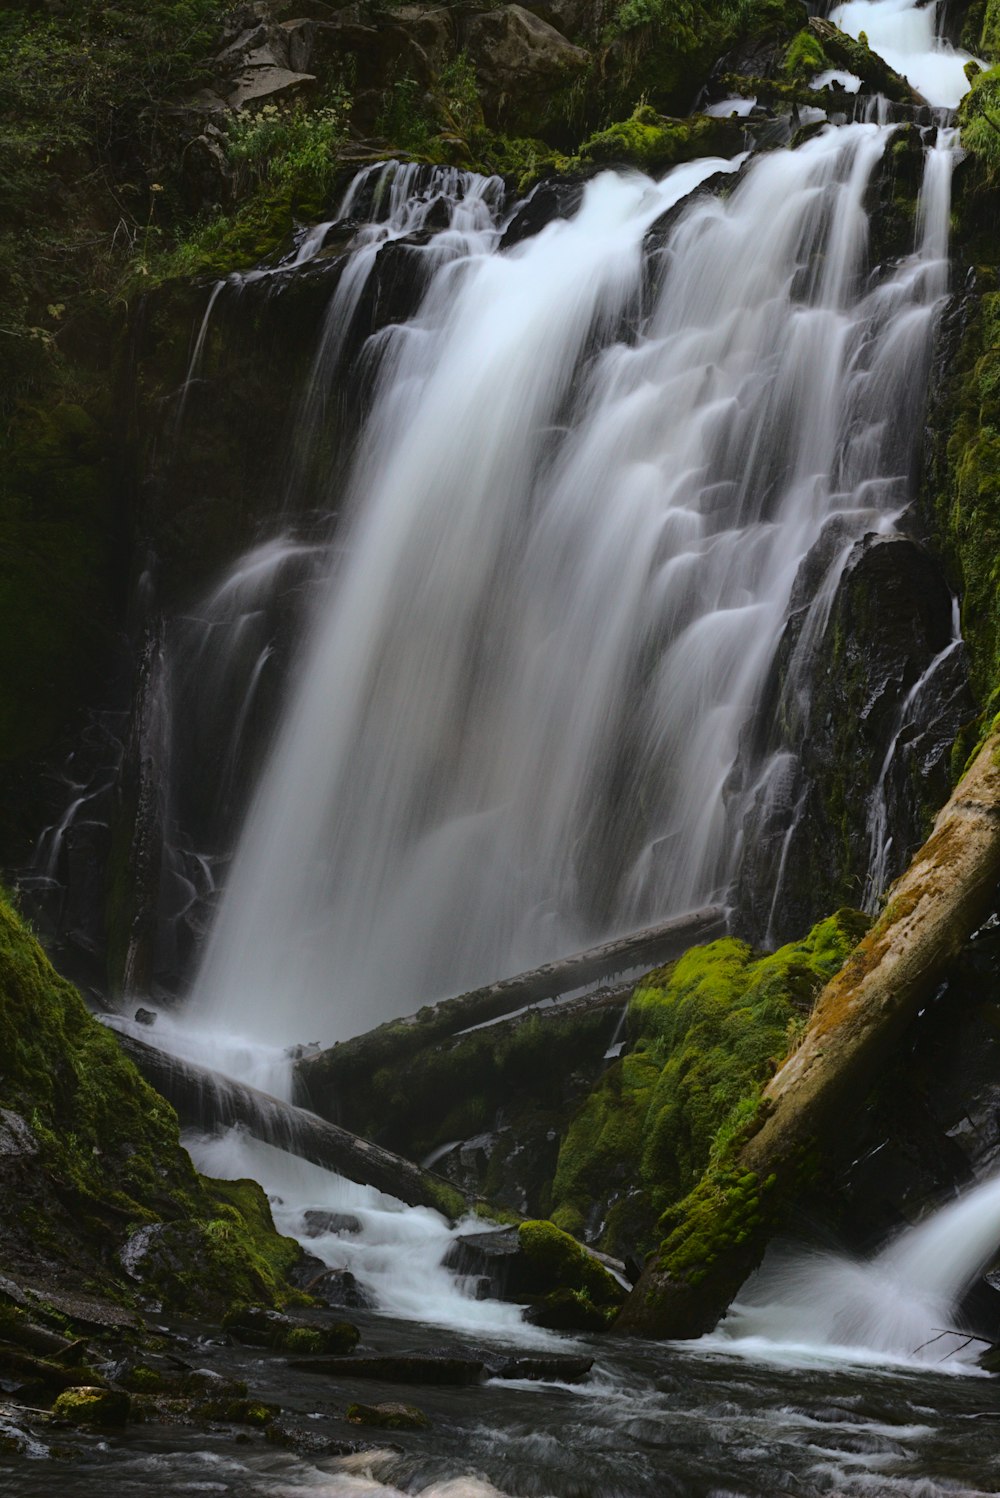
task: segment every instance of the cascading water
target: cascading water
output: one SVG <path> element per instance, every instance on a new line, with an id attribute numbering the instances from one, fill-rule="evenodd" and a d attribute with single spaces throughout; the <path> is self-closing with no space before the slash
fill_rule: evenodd
<path id="1" fill-rule="evenodd" d="M 906 78 L 928 103 L 938 108 L 955 109 L 970 86 L 964 71 L 966 63 L 975 60 L 970 53 L 954 47 L 940 37 L 940 14 L 944 7 L 935 0 L 927 5 L 915 5 L 912 0 L 848 0 L 831 11 L 830 20 L 854 38 L 866 35 L 870 47 L 896 71 Z"/>
<path id="2" fill-rule="evenodd" d="M 973 1368 L 986 1340 L 961 1331 L 959 1303 L 963 1294 L 995 1255 L 1000 1234 L 1000 1178 L 994 1176 L 898 1236 L 869 1261 L 816 1251 L 776 1255 L 744 1290 L 711 1345 L 734 1343 L 753 1353 L 841 1356 L 883 1363 L 888 1360 L 945 1364 L 962 1371 Z"/>
<path id="3" fill-rule="evenodd" d="M 810 605 L 820 619 L 853 538 L 889 527 L 902 507 L 935 316 L 945 289 L 950 139 L 930 148 L 916 252 L 874 282 L 868 277 L 866 192 L 892 131 L 872 123 L 827 130 L 795 151 L 777 151 L 753 163 L 726 202 L 703 195 L 661 226 L 656 223 L 713 172 L 737 173 L 742 160 L 693 162 L 663 180 L 605 174 L 588 184 L 579 213 L 504 251 L 496 217 L 436 263 L 418 317 L 377 335 L 377 396 L 359 447 L 338 558 L 296 694 L 256 796 L 192 1001 L 192 1017 L 269 1041 L 336 1038 L 444 994 L 716 897 L 732 878 L 742 806 L 726 789 L 783 625 L 795 576 L 832 521 L 841 540 Z"/>

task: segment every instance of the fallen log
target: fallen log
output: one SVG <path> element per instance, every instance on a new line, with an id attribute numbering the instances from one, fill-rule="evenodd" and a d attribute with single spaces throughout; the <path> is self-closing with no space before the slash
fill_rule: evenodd
<path id="1" fill-rule="evenodd" d="M 680 956 L 688 948 L 726 933 L 726 916 L 722 907 L 712 906 L 690 913 L 532 970 L 424 1008 L 414 1015 L 385 1023 L 374 1030 L 302 1058 L 295 1069 L 304 1094 L 314 1106 L 334 1105 L 342 1080 L 352 1075 L 373 1075 L 378 1069 L 405 1065 L 407 1059 L 425 1046 L 510 1015 L 517 1011 L 631 971 L 643 972 Z"/>
<path id="2" fill-rule="evenodd" d="M 119 1044 L 149 1083 L 174 1106 L 183 1123 L 210 1130 L 240 1125 L 258 1139 L 361 1184 L 371 1186 L 409 1205 L 431 1207 L 451 1217 L 459 1216 L 469 1204 L 459 1191 L 441 1178 L 394 1153 L 269 1094 L 173 1056 L 134 1037 L 115 1031 Z"/>
<path id="3" fill-rule="evenodd" d="M 1000 870 L 1000 733 L 992 734 L 936 820 L 932 834 L 892 889 L 881 917 L 821 993 L 801 1041 L 769 1083 L 753 1121 L 733 1148 L 668 1216 L 666 1237 L 648 1262 L 615 1328 L 647 1337 L 684 1338 L 699 1336 L 715 1325 L 761 1257 L 801 1184 L 822 1153 L 833 1153 L 845 1118 L 860 1107 L 907 1027 L 934 990 L 950 962 L 995 906 Z"/>

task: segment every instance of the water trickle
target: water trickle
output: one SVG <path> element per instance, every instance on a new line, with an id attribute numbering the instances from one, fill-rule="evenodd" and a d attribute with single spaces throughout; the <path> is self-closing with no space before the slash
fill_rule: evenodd
<path id="1" fill-rule="evenodd" d="M 946 274 L 947 195 L 926 191 L 917 251 L 873 283 L 868 279 L 866 192 L 892 131 L 872 124 L 827 130 L 794 152 L 773 152 L 752 165 L 726 202 L 703 196 L 658 229 L 665 214 L 715 171 L 738 172 L 743 160 L 692 162 L 656 184 L 635 174 L 595 178 L 575 215 L 500 253 L 497 211 L 433 269 L 418 317 L 381 333 L 376 399 L 359 447 L 336 564 L 296 694 L 256 796 L 192 1003 L 208 1023 L 273 1040 L 338 1038 L 430 998 L 508 973 L 719 895 L 731 878 L 741 811 L 726 791 L 743 731 L 773 656 L 800 563 L 836 516 L 847 548 L 867 528 L 888 527 L 903 504 L 919 401 L 912 372 L 925 364 Z M 928 182 L 947 181 L 952 155 L 946 141 L 931 153 Z M 838 580 L 832 563 L 815 600 L 818 619 Z M 323 409 L 322 346 L 314 370 L 313 412 Z M 344 336 L 331 310 L 326 339 Z"/>

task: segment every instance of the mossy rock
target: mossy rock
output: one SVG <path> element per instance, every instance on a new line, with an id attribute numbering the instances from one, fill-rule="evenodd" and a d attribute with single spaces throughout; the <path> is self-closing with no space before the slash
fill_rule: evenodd
<path id="1" fill-rule="evenodd" d="M 244 1398 L 230 1399 L 222 1398 L 205 1401 L 194 1406 L 193 1412 L 199 1419 L 265 1428 L 281 1413 L 279 1405 L 258 1400 Z"/>
<path id="2" fill-rule="evenodd" d="M 348 1421 L 354 1424 L 382 1429 L 399 1430 L 417 1430 L 429 1428 L 431 1422 L 425 1413 L 415 1406 L 400 1402 L 387 1402 L 374 1405 L 368 1405 L 361 1403 L 353 1403 L 348 1406 L 346 1414 Z"/>
<path id="3" fill-rule="evenodd" d="M 785 76 L 790 79 L 805 82 L 817 74 L 829 69 L 831 65 L 821 43 L 814 33 L 804 27 L 792 40 L 783 58 L 782 69 Z"/>
<path id="4" fill-rule="evenodd" d="M 5 1154 L 0 1161 L 0 1178 L 11 1206 L 0 1222 L 0 1245 L 8 1264 L 70 1266 L 114 1299 L 127 1298 L 143 1287 L 177 1310 L 221 1312 L 236 1298 L 273 1304 L 299 1298 L 283 1276 L 302 1253 L 297 1244 L 275 1234 L 265 1196 L 256 1183 L 211 1183 L 198 1176 L 180 1142 L 176 1114 L 124 1057 L 112 1032 L 91 1017 L 77 991 L 58 975 L 7 899 L 0 896 L 0 1029 L 6 1039 L 0 1059 L 0 1105 L 29 1120 L 33 1144 L 28 1155 Z M 128 1272 L 115 1250 L 134 1262 Z"/>
<path id="5" fill-rule="evenodd" d="M 646 104 L 637 108 L 629 118 L 615 123 L 585 140 L 579 148 L 579 159 L 585 163 L 631 165 L 647 172 L 657 173 L 696 158 L 708 156 L 731 157 L 743 147 L 743 129 L 732 121 L 705 116 L 695 116 L 684 120 L 664 118 Z"/>
<path id="6" fill-rule="evenodd" d="M 762 957 L 741 941 L 728 938 L 689 950 L 677 963 L 649 974 L 637 984 L 628 1010 L 629 1051 L 609 1068 L 571 1123 L 562 1142 L 553 1189 L 553 1215 L 562 1227 L 582 1228 L 593 1203 L 623 1203 L 617 1219 L 609 1212 L 602 1246 L 617 1252 L 647 1251 L 657 1242 L 656 1217 L 695 1185 L 710 1161 L 755 1113 L 761 1087 L 801 1031 L 814 997 L 841 965 L 867 927 L 867 918 L 846 909 L 817 924 L 807 937 Z"/>
<path id="7" fill-rule="evenodd" d="M 526 1310 L 524 1319 L 531 1324 L 551 1331 L 594 1333 L 606 1331 L 616 1312 L 614 1308 L 597 1306 L 586 1292 L 572 1289 L 560 1289 L 549 1293 Z"/>
<path id="8" fill-rule="evenodd" d="M 126 1424 L 131 1415 L 131 1403 L 127 1393 L 103 1388 L 82 1386 L 65 1389 L 55 1401 L 52 1411 L 53 1417 L 75 1425 L 119 1426 Z"/>
<path id="9" fill-rule="evenodd" d="M 243 1342 L 290 1353 L 340 1355 L 352 1352 L 360 1339 L 359 1329 L 349 1322 L 312 1323 L 299 1321 L 261 1305 L 244 1303 L 232 1306 L 223 1319 L 223 1327 Z"/>
<path id="10" fill-rule="evenodd" d="M 550 1222 L 538 1220 L 523 1223 L 517 1228 L 520 1247 L 536 1280 L 554 1290 L 569 1290 L 584 1293 L 596 1307 L 614 1307 L 623 1303 L 626 1293 L 615 1277 L 589 1252 L 573 1238 Z"/>

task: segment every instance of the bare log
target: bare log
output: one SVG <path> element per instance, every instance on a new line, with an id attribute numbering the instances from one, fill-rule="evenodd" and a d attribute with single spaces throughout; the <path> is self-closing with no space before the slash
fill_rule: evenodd
<path id="1" fill-rule="evenodd" d="M 365 1185 L 369 1185 L 411 1206 L 429 1206 L 449 1216 L 458 1216 L 469 1204 L 460 1192 L 443 1179 L 392 1152 L 260 1090 L 172 1056 L 147 1043 L 115 1031 L 121 1047 L 150 1084 L 172 1104 L 183 1122 L 206 1129 L 241 1125 L 260 1140 Z"/>
<path id="2" fill-rule="evenodd" d="M 750 1133 L 728 1161 L 711 1169 L 674 1213 L 674 1226 L 650 1260 L 617 1325 L 643 1336 L 682 1338 L 700 1335 L 714 1326 L 759 1260 L 800 1182 L 803 1167 L 820 1152 L 833 1152 L 844 1118 L 861 1106 L 907 1027 L 938 984 L 947 967 L 994 907 L 1000 871 L 1000 733 L 993 733 L 939 815 L 931 835 L 892 889 L 881 917 L 821 993 L 803 1037 L 768 1085 Z"/>

